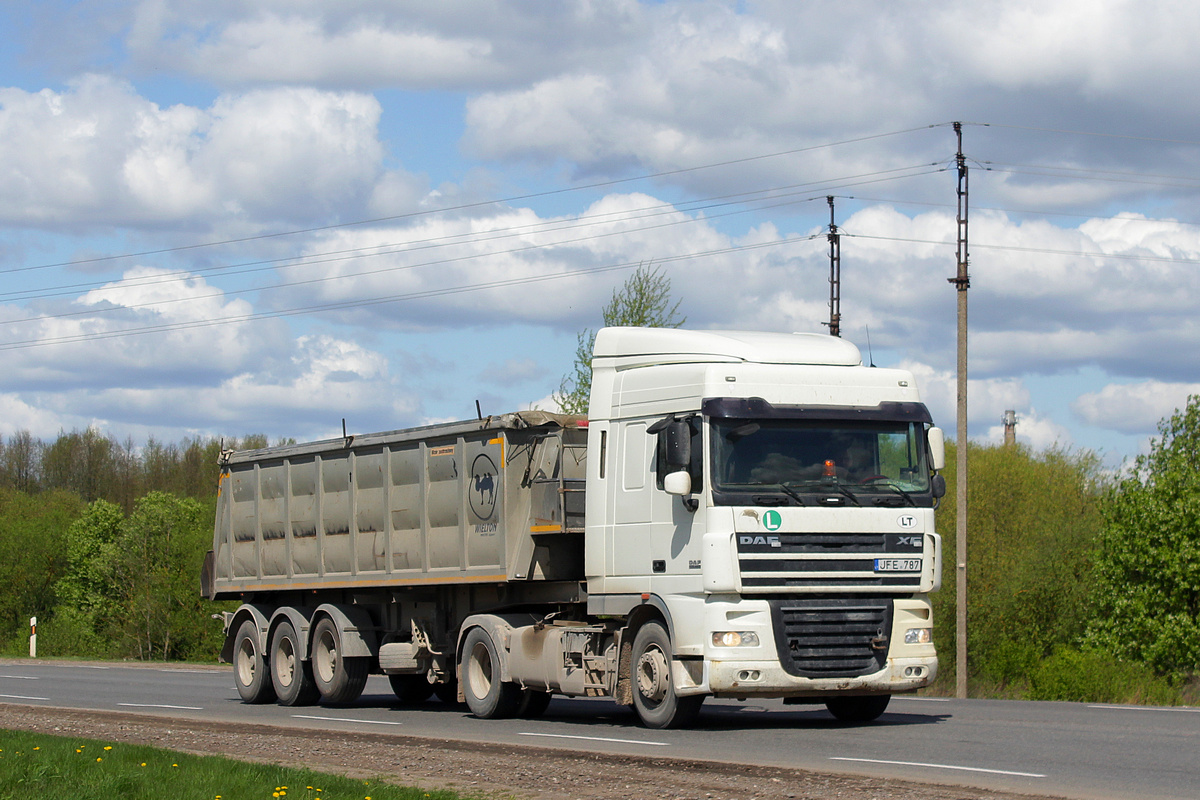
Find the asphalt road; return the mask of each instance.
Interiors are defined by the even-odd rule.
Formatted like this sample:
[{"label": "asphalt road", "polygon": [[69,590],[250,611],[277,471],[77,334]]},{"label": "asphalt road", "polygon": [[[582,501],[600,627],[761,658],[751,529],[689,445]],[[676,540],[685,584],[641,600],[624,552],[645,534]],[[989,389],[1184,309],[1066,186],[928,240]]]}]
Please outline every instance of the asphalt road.
[{"label": "asphalt road", "polygon": [[1077,798],[1169,798],[1179,800],[1200,798],[1200,709],[896,697],[879,721],[865,725],[838,724],[822,707],[782,705],[779,701],[740,702],[708,700],[694,729],[658,732],[638,727],[633,713],[608,701],[556,698],[540,720],[476,720],[464,710],[434,701],[419,707],[398,707],[385,678],[372,677],[362,698],[354,706],[287,708],[274,705],[248,706],[239,701],[229,669],[70,664],[61,662],[12,661],[0,664],[0,702],[143,713],[174,718],[239,721],[327,730],[355,730],[461,740],[786,767]]}]

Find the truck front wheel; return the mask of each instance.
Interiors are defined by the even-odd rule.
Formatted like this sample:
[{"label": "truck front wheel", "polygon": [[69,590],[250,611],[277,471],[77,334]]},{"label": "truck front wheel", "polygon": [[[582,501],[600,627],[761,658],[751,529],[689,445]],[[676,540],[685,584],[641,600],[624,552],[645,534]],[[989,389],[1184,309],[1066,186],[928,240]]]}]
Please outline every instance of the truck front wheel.
[{"label": "truck front wheel", "polygon": [[276,628],[271,638],[271,673],[273,687],[279,703],[285,706],[297,706],[312,705],[318,699],[318,691],[313,679],[310,663],[302,660],[302,649],[294,627],[290,621],[282,621]]},{"label": "truck front wheel", "polygon": [[704,695],[694,695],[682,697],[676,694],[671,677],[671,647],[669,635],[663,625],[655,620],[643,625],[636,634],[632,649],[632,671],[634,707],[644,727],[661,729],[683,727],[694,721],[704,700]]},{"label": "truck front wheel", "polygon": [[861,723],[873,721],[883,714],[889,704],[890,695],[883,695],[830,697],[825,703],[828,711],[841,722]]},{"label": "truck front wheel", "polygon": [[328,617],[323,617],[313,629],[312,673],[322,699],[331,704],[351,704],[362,694],[368,675],[369,659],[364,657],[343,657],[341,638],[337,625]]},{"label": "truck front wheel", "polygon": [[481,628],[471,628],[464,640],[460,669],[463,694],[470,710],[477,717],[487,719],[512,717],[517,713],[522,695],[520,687],[514,683],[501,681],[501,667],[494,642],[489,634]]},{"label": "truck front wheel", "polygon": [[250,704],[262,704],[275,700],[275,693],[259,643],[257,626],[253,619],[246,619],[239,627],[235,636],[233,662],[236,688],[243,702]]}]

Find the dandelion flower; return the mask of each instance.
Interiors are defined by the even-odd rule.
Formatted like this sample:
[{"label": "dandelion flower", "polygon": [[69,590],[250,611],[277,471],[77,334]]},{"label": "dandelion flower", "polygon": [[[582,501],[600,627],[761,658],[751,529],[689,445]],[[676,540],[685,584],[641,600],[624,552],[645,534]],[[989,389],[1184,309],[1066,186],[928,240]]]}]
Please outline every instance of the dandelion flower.
[{"label": "dandelion flower", "polygon": [[105,751],[109,751],[113,749],[112,746],[105,746],[104,749]]},{"label": "dandelion flower", "polygon": [[98,757],[96,759],[97,762],[101,762],[102,760],[102,758]]}]

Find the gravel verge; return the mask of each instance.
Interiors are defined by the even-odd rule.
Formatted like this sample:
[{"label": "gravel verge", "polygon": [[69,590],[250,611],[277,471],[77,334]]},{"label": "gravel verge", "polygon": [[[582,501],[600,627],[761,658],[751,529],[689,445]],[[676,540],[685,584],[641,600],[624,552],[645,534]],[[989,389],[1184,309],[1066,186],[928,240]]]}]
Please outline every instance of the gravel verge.
[{"label": "gravel verge", "polygon": [[580,753],[537,747],[515,746],[368,733],[326,732],[282,727],[167,718],[142,714],[0,704],[0,728],[150,745],[190,753],[223,755],[245,760],[304,767],[362,778],[377,778],[404,785],[451,789],[468,796],[522,800],[611,800],[635,798],[669,798],[673,800],[917,800],[1051,800],[1045,797],[768,767],[760,767],[691,760]]}]

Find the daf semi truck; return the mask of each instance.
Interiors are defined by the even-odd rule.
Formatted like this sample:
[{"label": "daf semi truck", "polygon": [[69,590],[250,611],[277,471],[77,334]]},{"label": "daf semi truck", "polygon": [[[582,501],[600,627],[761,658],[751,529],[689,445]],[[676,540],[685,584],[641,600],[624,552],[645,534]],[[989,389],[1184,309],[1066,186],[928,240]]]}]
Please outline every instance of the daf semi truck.
[{"label": "daf semi truck", "polygon": [[588,417],[527,411],[403,430],[223,454],[214,541],[201,578],[207,598],[240,600],[238,610],[225,613],[224,661],[232,663],[238,693],[246,703],[343,704],[357,700],[369,674],[386,674],[400,702],[463,701],[478,718],[540,715],[553,695],[613,698],[653,729],[692,723],[706,698],[785,698],[785,702],[823,704],[840,720],[867,722],[883,713],[892,694],[926,687],[937,675],[929,594],[940,586],[941,540],[935,529],[935,507],[945,492],[943,441],[908,371],[865,367],[855,345],[828,335],[605,327],[596,335]]}]

